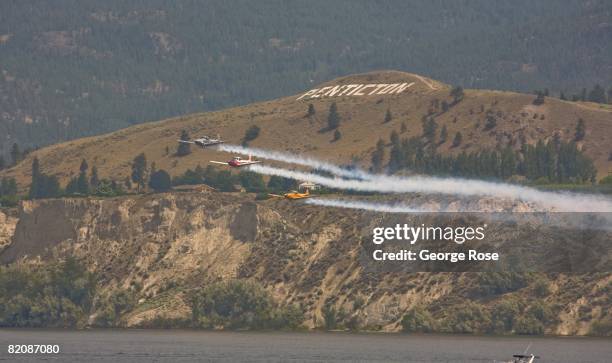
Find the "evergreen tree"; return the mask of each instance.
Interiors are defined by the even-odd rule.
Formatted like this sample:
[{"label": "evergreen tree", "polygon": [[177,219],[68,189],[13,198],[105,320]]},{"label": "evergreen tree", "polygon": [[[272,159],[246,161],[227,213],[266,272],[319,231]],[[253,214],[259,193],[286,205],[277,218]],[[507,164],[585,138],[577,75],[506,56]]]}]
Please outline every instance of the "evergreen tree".
[{"label": "evergreen tree", "polygon": [[152,173],[150,178],[149,185],[155,192],[161,192],[170,190],[172,186],[171,177],[164,169],[160,169]]},{"label": "evergreen tree", "polygon": [[436,131],[438,126],[434,118],[432,117],[425,117],[423,120],[422,126],[423,130],[423,136],[429,140],[431,142],[435,141]]},{"label": "evergreen tree", "polygon": [[0,157],[0,170],[3,170],[6,166],[6,164],[3,156],[1,154]]},{"label": "evergreen tree", "polygon": [[384,119],[384,123],[387,123],[391,121],[392,119],[392,115],[389,109],[387,109]]},{"label": "evergreen tree", "polygon": [[42,185],[40,166],[38,158],[34,157],[31,168],[31,181],[29,193],[29,198],[34,199],[39,198],[41,193]]},{"label": "evergreen tree", "polygon": [[487,115],[484,129],[486,130],[490,130],[496,127],[497,123],[496,117],[492,115]]},{"label": "evergreen tree", "polygon": [[500,169],[501,175],[500,175],[502,179],[506,179],[510,177],[515,174],[516,168],[516,161],[515,154],[511,147],[507,145],[507,147],[503,149],[501,157],[501,164]]},{"label": "evergreen tree", "polygon": [[10,154],[11,152],[12,165],[16,165],[21,159],[21,152],[18,144],[16,143],[15,142],[12,146],[11,150]]},{"label": "evergreen tree", "polygon": [[448,133],[446,125],[443,125],[443,126],[440,133],[439,142],[440,144],[444,144],[447,140],[448,136]]},{"label": "evergreen tree", "polygon": [[563,91],[561,91],[560,94],[560,99],[563,100],[567,100],[567,99]]},{"label": "evergreen tree", "polygon": [[57,177],[53,176],[48,176],[41,172],[39,161],[37,157],[34,157],[32,164],[32,179],[29,192],[28,194],[30,199],[35,199],[52,197],[56,197],[60,195],[61,189]]},{"label": "evergreen tree", "polygon": [[316,111],[314,106],[311,102],[308,106],[307,117],[313,117],[315,115]]},{"label": "evergreen tree", "polygon": [[57,197],[61,195],[61,190],[58,178],[55,176],[51,176],[43,175],[43,189],[41,197],[52,198]]},{"label": "evergreen tree", "polygon": [[575,136],[574,140],[576,141],[580,141],[585,137],[586,133],[586,126],[585,122],[581,117],[578,121],[577,126],[576,124]]},{"label": "evergreen tree", "polygon": [[337,128],[334,132],[334,133],[332,141],[333,142],[340,140],[341,136],[341,133]]},{"label": "evergreen tree", "polygon": [[147,184],[147,162],[145,154],[141,153],[133,159],[132,166],[131,180],[137,185],[138,192],[142,191]]},{"label": "evergreen tree", "polygon": [[455,135],[455,136],[452,143],[452,147],[457,147],[461,145],[462,141],[462,136],[461,132],[457,132]]},{"label": "evergreen tree", "polygon": [[396,142],[392,142],[388,167],[391,173],[395,172],[401,169],[404,165],[405,160],[404,159],[403,148],[399,140]]},{"label": "evergreen tree", "polygon": [[262,175],[254,172],[248,171],[242,171],[239,175],[240,184],[244,187],[246,191],[251,192],[257,193],[261,193],[266,191],[266,186],[264,181]]},{"label": "evergreen tree", "polygon": [[543,92],[539,91],[537,91],[537,95],[535,99],[534,99],[532,103],[535,105],[541,105],[545,103],[545,95]]},{"label": "evergreen tree", "polygon": [[337,110],[337,106],[335,102],[334,101],[331,105],[329,110],[327,122],[328,126],[328,130],[332,130],[338,128],[340,124],[340,117]]},{"label": "evergreen tree", "polygon": [[[188,155],[191,153],[191,146],[189,143],[179,142],[179,144],[177,150],[176,155],[180,157]],[[189,141],[190,138],[188,133],[186,130],[182,130],[180,138],[181,141]]]},{"label": "evergreen tree", "polygon": [[392,145],[399,144],[399,137],[398,133],[394,130],[390,133],[390,141]]},{"label": "evergreen tree", "polygon": [[401,125],[400,131],[402,134],[406,132],[407,132],[407,126],[405,122],[402,122]]},{"label": "evergreen tree", "polygon": [[93,191],[95,192],[100,182],[98,175],[97,167],[95,166],[93,166],[91,170],[91,174],[89,183],[92,190]]},{"label": "evergreen tree", "polygon": [[66,186],[65,191],[67,195],[74,195],[78,193],[78,177],[74,177],[70,179]]},{"label": "evergreen tree", "polygon": [[596,84],[593,89],[589,92],[588,99],[589,101],[599,103],[606,103],[606,93],[603,87],[602,87],[598,84]]},{"label": "evergreen tree", "polygon": [[371,161],[372,163],[372,171],[377,172],[383,171],[382,170],[384,158],[384,145],[385,145],[383,140],[379,140],[377,143],[375,151],[373,152]]},{"label": "evergreen tree", "polygon": [[3,177],[1,182],[0,185],[0,196],[7,197],[12,197],[16,196],[18,190],[17,185],[17,184],[14,178],[4,177]]},{"label": "evergreen tree", "polygon": [[455,104],[462,100],[464,96],[464,92],[462,87],[461,86],[457,86],[451,89],[450,96],[454,97],[453,98],[453,104]]},{"label": "evergreen tree", "polygon": [[268,183],[267,187],[271,190],[276,192],[285,191],[291,189],[295,187],[295,182],[294,180],[278,176],[271,176]]},{"label": "evergreen tree", "polygon": [[247,146],[250,141],[254,140],[258,137],[260,132],[260,128],[256,125],[251,125],[245,132],[245,136],[244,134],[242,145]]},{"label": "evergreen tree", "polygon": [[87,161],[83,159],[79,169],[80,171],[78,178],[77,188],[78,192],[79,193],[83,195],[88,195],[89,193],[89,181],[87,175],[88,166]]}]

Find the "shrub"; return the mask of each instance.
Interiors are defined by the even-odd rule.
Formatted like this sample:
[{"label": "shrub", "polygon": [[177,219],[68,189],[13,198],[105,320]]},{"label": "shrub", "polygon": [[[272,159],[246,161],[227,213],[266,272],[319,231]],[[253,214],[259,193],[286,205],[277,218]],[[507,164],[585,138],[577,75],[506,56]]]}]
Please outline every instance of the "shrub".
[{"label": "shrub", "polygon": [[[191,152],[190,144],[189,143],[179,142],[179,143],[176,154],[178,156],[185,156],[190,154]],[[189,141],[189,135],[187,131],[186,130],[182,130],[180,138],[181,141]]]},{"label": "shrub", "polygon": [[434,331],[436,326],[436,322],[428,311],[420,307],[415,307],[407,312],[403,317],[401,323],[403,332],[425,332],[425,333]]},{"label": "shrub", "polygon": [[541,298],[546,296],[549,295],[550,291],[550,285],[548,281],[544,278],[542,277],[543,278],[538,278],[534,284],[534,291],[536,296]]},{"label": "shrub", "polygon": [[192,324],[196,327],[208,328],[221,327],[225,329],[276,329],[287,328],[294,329],[299,327],[303,320],[303,314],[297,305],[283,308],[277,305],[266,290],[252,282],[233,280],[228,282],[215,283],[192,293],[190,297],[189,302],[192,312]]},{"label": "shrub", "polygon": [[541,322],[536,319],[532,317],[522,317],[517,320],[515,327],[515,331],[517,334],[530,335],[536,335],[543,334],[544,328]]},{"label": "shrub", "polygon": [[603,178],[599,181],[599,184],[604,185],[612,185],[612,174],[610,174]]},{"label": "shrub", "polygon": [[601,320],[594,322],[591,327],[590,334],[600,336],[612,336],[612,318],[608,317]]},{"label": "shrub", "polygon": [[150,178],[149,185],[153,190],[157,192],[166,191],[170,190],[172,187],[172,182],[170,176],[165,170],[161,169],[156,171],[152,174]]},{"label": "shrub", "polygon": [[465,304],[452,306],[446,311],[445,318],[442,325],[442,330],[447,332],[456,333],[476,333],[488,330],[491,324],[490,314],[477,303],[467,302]]},{"label": "shrub", "polygon": [[243,140],[243,144],[246,145],[251,141],[255,140],[259,135],[260,133],[260,128],[256,125],[251,125],[245,132],[245,134]]},{"label": "shrub", "polygon": [[0,268],[0,326],[7,327],[80,327],[85,325],[95,290],[96,283],[95,276],[87,270],[83,264],[71,257],[61,262],[42,266],[15,265]]},{"label": "shrub", "polygon": [[512,300],[504,300],[497,303],[492,307],[491,312],[492,325],[490,330],[498,333],[511,332],[514,327],[515,321],[519,315],[521,310],[519,305],[516,301]]},{"label": "shrub", "polygon": [[477,287],[473,290],[477,295],[486,296],[496,295],[518,290],[526,286],[527,286],[528,280],[526,274],[515,272],[492,272],[490,273],[482,273],[478,275],[477,282]]},{"label": "shrub", "polygon": [[339,323],[343,318],[343,311],[337,311],[334,306],[328,304],[323,307],[322,314],[324,319],[325,325],[325,330],[333,330],[339,328]]}]

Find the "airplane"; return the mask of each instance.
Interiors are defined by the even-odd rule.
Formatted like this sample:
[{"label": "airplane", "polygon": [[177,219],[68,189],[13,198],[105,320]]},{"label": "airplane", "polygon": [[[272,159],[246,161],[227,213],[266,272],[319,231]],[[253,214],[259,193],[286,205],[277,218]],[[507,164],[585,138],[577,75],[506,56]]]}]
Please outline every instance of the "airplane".
[{"label": "airplane", "polygon": [[233,167],[240,167],[254,164],[258,163],[262,163],[261,162],[260,160],[253,160],[250,154],[248,158],[249,159],[245,160],[238,156],[235,156],[230,160],[226,162],[214,161],[210,161],[210,163],[212,163],[226,165]]},{"label": "airplane", "polygon": [[192,144],[194,144],[203,148],[224,143],[225,142],[219,138],[221,137],[214,138],[206,136],[202,136],[202,137],[192,140],[194,141],[188,140],[178,140],[179,143]]},{"label": "airplane", "polygon": [[297,191],[294,190],[290,192],[286,193],[282,195],[273,194],[269,194],[270,196],[275,197],[284,198],[292,200],[304,199],[312,196],[307,188],[305,193],[301,193]]}]

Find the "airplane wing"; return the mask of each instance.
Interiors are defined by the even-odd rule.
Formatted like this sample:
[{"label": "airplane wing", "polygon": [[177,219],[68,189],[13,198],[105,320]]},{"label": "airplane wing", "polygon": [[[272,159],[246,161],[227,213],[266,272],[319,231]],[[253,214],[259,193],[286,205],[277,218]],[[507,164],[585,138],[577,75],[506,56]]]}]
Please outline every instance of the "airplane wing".
[{"label": "airplane wing", "polygon": [[228,164],[227,162],[213,161],[208,161],[211,163],[226,165],[228,165]]},{"label": "airplane wing", "polygon": [[272,197],[284,198],[284,197],[283,195],[271,194],[267,194]]},{"label": "airplane wing", "polygon": [[192,141],[182,140],[176,140],[180,143],[190,144],[194,144],[196,143]]}]

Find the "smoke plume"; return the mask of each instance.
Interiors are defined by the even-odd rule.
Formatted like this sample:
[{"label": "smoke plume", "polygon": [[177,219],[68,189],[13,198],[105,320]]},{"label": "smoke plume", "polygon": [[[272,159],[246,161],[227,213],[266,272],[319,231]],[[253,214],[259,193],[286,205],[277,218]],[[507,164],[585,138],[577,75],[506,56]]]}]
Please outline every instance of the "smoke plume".
[{"label": "smoke plume", "polygon": [[508,184],[455,178],[445,178],[421,176],[403,177],[376,175],[369,174],[370,178],[366,180],[349,180],[338,178],[331,178],[311,173],[278,168],[260,165],[254,165],[249,169],[255,172],[268,175],[274,175],[297,180],[307,180],[331,188],[346,190],[387,193],[410,193],[414,192],[466,196],[487,196],[532,202],[556,211],[573,212],[612,212],[612,201],[608,198],[592,195],[580,195],[571,193],[551,192],[542,191],[527,187]]}]

